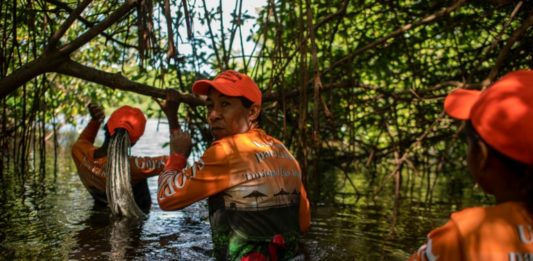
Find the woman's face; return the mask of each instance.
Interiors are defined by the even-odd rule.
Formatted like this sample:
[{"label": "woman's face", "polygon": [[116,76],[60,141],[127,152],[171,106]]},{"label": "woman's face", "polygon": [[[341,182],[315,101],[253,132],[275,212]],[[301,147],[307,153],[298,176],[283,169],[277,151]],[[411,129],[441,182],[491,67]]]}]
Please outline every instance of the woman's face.
[{"label": "woman's face", "polygon": [[221,93],[212,87],[208,93],[206,102],[207,110],[207,119],[212,133],[216,140],[233,135],[247,132],[251,126],[251,121],[250,119],[251,113],[249,108],[244,107],[240,98],[227,96]]}]

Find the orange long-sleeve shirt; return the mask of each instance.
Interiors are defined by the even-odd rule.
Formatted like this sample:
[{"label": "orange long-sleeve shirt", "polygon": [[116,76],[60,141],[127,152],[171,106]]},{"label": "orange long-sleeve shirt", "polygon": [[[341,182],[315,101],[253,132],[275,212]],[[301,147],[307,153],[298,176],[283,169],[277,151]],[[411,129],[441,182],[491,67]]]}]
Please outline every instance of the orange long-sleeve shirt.
[{"label": "orange long-sleeve shirt", "polygon": [[[224,244],[236,242],[269,241],[275,233],[280,233],[292,241],[299,237],[300,231],[307,231],[310,225],[310,208],[306,192],[302,183],[300,165],[281,142],[257,128],[246,133],[234,135],[215,141],[204,153],[200,160],[188,168],[180,169],[171,164],[159,177],[158,201],[161,209],[168,210],[180,209],[209,196],[210,218],[216,249],[218,241]],[[231,251],[227,254],[230,259],[242,256],[240,244],[235,243],[240,246],[229,247]],[[221,241],[216,237],[225,237]],[[171,157],[169,163],[176,159]]]},{"label": "orange long-sleeve shirt", "polygon": [[[107,161],[107,157],[94,159],[94,152],[97,148],[93,145],[101,123],[95,120],[91,120],[88,124],[72,147],[72,156],[78,171],[78,173],[82,182],[91,194],[97,200],[106,202],[105,197],[106,184],[106,179],[104,169]],[[131,170],[131,182],[133,186],[145,180],[149,177],[160,174],[164,169],[168,156],[160,156],[156,157],[129,157]]]},{"label": "orange long-sleeve shirt", "polygon": [[533,260],[533,215],[529,213],[523,204],[515,202],[507,202],[494,206],[469,208],[452,214],[450,220],[444,225],[428,233],[428,241],[415,253],[411,256],[410,260]]}]

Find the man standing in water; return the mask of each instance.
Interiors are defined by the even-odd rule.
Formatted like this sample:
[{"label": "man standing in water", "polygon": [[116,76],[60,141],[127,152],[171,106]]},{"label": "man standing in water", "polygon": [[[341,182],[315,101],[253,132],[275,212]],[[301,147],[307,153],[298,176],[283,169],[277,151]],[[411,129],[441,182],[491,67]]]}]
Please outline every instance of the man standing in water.
[{"label": "man standing in water", "polygon": [[246,75],[232,70],[221,73],[213,80],[201,80],[194,83],[192,89],[193,93],[207,96],[207,120],[215,140],[193,166],[184,169],[186,157],[178,152],[184,150],[190,137],[178,131],[171,135],[171,156],[166,169],[159,178],[158,202],[162,210],[177,210],[208,197],[209,213],[215,256],[218,260],[284,260],[298,256],[298,243],[301,233],[307,231],[310,225],[309,202],[302,182],[299,164],[283,144],[259,128],[258,121],[261,111],[262,94],[255,82]]},{"label": "man standing in water", "polygon": [[[133,216],[143,216],[141,212],[148,213],[151,206],[151,199],[148,187],[147,178],[160,174],[163,170],[169,156],[147,157],[140,157],[128,156],[128,151],[139,139],[143,135],[146,123],[146,118],[140,109],[125,105],[114,111],[109,118],[105,127],[105,141],[99,148],[93,145],[99,128],[105,117],[103,107],[90,103],[88,107],[91,119],[88,124],[72,147],[72,155],[82,182],[94,199],[96,204],[105,206],[112,203],[109,198],[119,204],[126,204],[126,206],[108,206],[120,209],[116,211],[112,208],[113,214],[128,216],[130,210]],[[177,110],[179,106],[176,91],[168,90],[166,102],[159,104],[169,120],[169,128],[174,129],[178,128],[177,117]],[[113,171],[117,172],[117,178],[115,182],[128,181],[132,187],[121,184],[109,184],[113,179],[108,176]],[[124,203],[128,198],[121,189],[132,190],[134,200],[136,204],[129,202]],[[119,136],[130,146],[111,146]],[[111,193],[106,192],[109,186],[113,186]],[[188,151],[184,151],[184,155],[188,155]],[[122,173],[130,169],[129,173]]]}]

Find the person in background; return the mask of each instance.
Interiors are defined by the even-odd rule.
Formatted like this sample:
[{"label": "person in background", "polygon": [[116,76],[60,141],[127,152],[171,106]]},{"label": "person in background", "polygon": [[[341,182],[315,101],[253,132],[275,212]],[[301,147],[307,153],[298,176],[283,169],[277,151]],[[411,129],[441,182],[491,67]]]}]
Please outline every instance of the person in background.
[{"label": "person in background", "polygon": [[[91,102],[88,107],[91,118],[88,124],[72,147],[72,156],[78,171],[79,176],[82,182],[94,199],[97,205],[108,206],[108,195],[106,195],[106,165],[110,159],[108,156],[110,139],[120,132],[126,131],[129,138],[130,146],[134,146],[141,136],[143,135],[146,123],[146,118],[144,114],[140,109],[126,105],[119,108],[112,113],[104,127],[105,133],[105,139],[103,143],[99,148],[93,145],[98,131],[105,117],[104,108]],[[148,187],[147,178],[160,174],[163,170],[168,159],[167,155],[153,157],[144,157],[128,156],[133,196],[137,205],[144,213],[148,213],[151,206],[151,199],[150,192]],[[169,126],[172,130],[178,128],[177,115],[177,111],[179,104],[177,101],[177,92],[168,89],[167,94],[167,99],[163,102],[158,102],[169,121]],[[113,162],[109,165],[113,167]]]},{"label": "person in background", "polygon": [[464,121],[468,144],[467,161],[469,170],[478,185],[486,192],[495,196],[496,205],[485,207],[473,207],[453,213],[446,224],[430,232],[426,243],[415,253],[411,256],[410,260],[533,260],[533,70],[519,70],[507,74],[484,91],[457,89],[453,91],[446,97],[444,105],[445,112],[453,118]]},{"label": "person in background", "polygon": [[245,74],[230,70],[221,73],[213,80],[201,80],[193,83],[192,92],[199,95],[206,95],[207,121],[215,140],[206,150],[198,161],[188,168],[184,168],[187,156],[181,153],[190,140],[188,135],[178,131],[171,136],[171,155],[166,169],[159,177],[158,202],[162,210],[177,210],[208,197],[209,217],[214,247],[214,254],[217,260],[285,260],[298,256],[298,244],[301,233],[307,231],[310,225],[309,201],[301,179],[301,171],[298,163],[282,142],[265,133],[257,124],[261,112],[262,94],[255,82]]}]

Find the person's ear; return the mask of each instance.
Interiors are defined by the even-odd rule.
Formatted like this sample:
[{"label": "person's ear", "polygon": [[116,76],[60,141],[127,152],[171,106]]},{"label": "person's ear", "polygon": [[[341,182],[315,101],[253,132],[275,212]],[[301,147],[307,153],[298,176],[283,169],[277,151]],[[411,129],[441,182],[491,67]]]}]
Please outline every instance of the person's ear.
[{"label": "person's ear", "polygon": [[483,141],[479,140],[477,141],[477,145],[479,149],[479,165],[480,169],[484,169],[486,168],[488,164],[489,150],[488,146],[483,142]]},{"label": "person's ear", "polygon": [[261,105],[256,104],[252,104],[250,108],[248,117],[249,121],[253,122],[256,121],[260,114],[261,110]]}]

